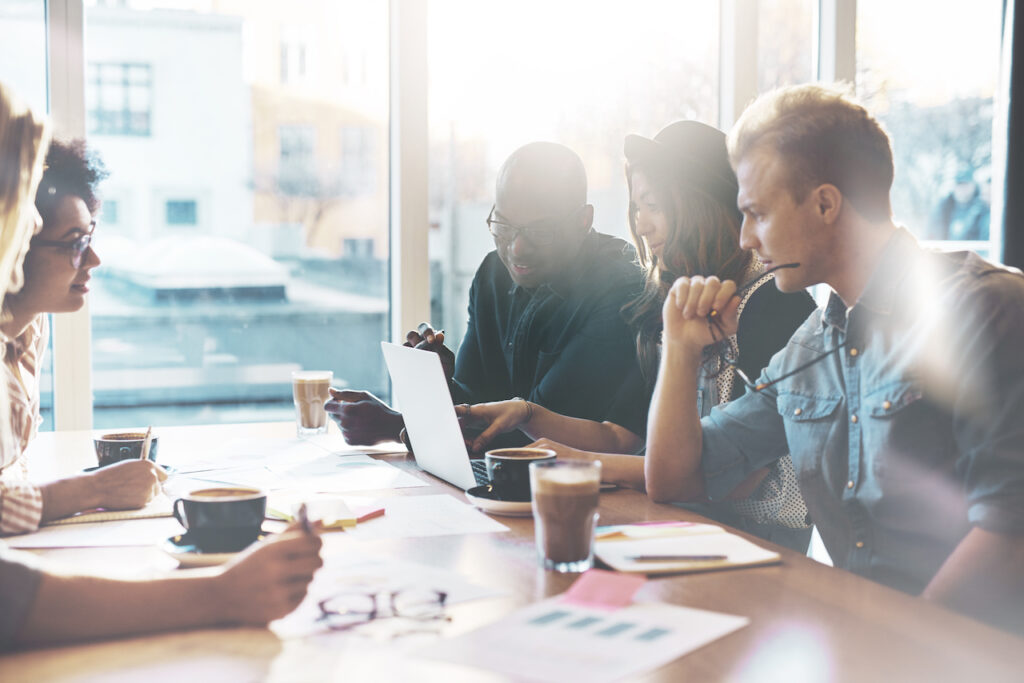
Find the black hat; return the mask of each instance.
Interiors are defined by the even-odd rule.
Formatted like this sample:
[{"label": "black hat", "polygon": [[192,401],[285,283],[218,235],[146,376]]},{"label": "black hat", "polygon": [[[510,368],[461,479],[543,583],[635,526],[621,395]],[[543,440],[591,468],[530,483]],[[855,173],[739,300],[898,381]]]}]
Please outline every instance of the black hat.
[{"label": "black hat", "polygon": [[715,128],[693,120],[676,121],[662,129],[653,140],[636,135],[627,135],[624,144],[624,152],[628,163],[645,165],[673,173],[677,180],[709,196],[721,204],[738,212],[736,205],[738,183],[728,159],[725,134]]}]

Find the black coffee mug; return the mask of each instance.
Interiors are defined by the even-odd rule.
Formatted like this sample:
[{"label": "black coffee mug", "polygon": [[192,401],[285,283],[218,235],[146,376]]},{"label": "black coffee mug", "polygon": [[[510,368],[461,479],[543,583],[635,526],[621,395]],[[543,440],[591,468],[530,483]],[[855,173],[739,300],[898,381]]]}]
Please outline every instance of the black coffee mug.
[{"label": "black coffee mug", "polygon": [[[98,466],[102,467],[125,460],[137,460],[141,457],[142,447],[145,440],[145,433],[123,432],[125,433],[110,433],[94,439],[94,445],[97,456]],[[152,436],[148,456],[148,460],[156,462],[158,440],[157,436]]]},{"label": "black coffee mug", "polygon": [[187,531],[187,536],[194,545],[207,552],[233,552],[244,549],[258,538],[266,511],[266,493],[257,489],[237,487],[217,487],[195,490],[173,502],[173,515]]},{"label": "black coffee mug", "polygon": [[550,460],[557,458],[554,450],[541,448],[506,448],[486,451],[485,462],[493,493],[502,500],[524,502],[531,501],[529,466],[531,462]]}]

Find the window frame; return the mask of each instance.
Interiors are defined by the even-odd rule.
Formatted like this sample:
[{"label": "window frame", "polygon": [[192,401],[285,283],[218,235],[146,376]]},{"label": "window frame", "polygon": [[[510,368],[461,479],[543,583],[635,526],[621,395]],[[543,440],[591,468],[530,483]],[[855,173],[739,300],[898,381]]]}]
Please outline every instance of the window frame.
[{"label": "window frame", "polygon": [[[390,24],[389,108],[389,135],[390,335],[394,341],[421,321],[429,319],[428,205],[427,52],[427,4],[417,0],[389,0]],[[82,0],[47,0],[48,105],[57,136],[84,137],[86,132],[84,41],[84,9]],[[91,331],[88,301],[79,312],[53,315],[54,424],[56,430],[92,429]],[[756,56],[757,0],[721,0],[720,126],[730,127],[746,103],[756,94],[757,73]],[[819,21],[815,52],[816,73],[820,80],[853,79],[856,0],[819,0],[817,7]]]}]

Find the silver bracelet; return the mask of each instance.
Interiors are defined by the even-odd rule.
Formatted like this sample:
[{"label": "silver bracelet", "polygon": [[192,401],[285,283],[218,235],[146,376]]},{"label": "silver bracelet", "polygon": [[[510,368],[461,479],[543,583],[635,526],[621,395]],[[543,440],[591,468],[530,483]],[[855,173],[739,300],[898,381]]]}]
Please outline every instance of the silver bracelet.
[{"label": "silver bracelet", "polygon": [[529,423],[532,419],[533,415],[533,406],[531,402],[521,397],[516,396],[512,400],[524,401],[527,411],[527,415],[526,419],[519,424],[525,424]]}]

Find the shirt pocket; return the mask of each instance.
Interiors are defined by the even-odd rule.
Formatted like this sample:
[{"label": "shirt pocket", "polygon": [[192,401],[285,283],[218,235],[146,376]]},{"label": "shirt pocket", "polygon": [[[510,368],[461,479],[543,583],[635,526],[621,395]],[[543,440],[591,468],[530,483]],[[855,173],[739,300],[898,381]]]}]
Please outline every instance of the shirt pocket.
[{"label": "shirt pocket", "polygon": [[798,479],[805,481],[821,476],[822,464],[830,449],[835,449],[837,435],[835,431],[843,421],[836,419],[837,413],[843,400],[842,396],[834,395],[808,395],[793,393],[780,393],[776,403],[779,414],[783,418],[788,445]]},{"label": "shirt pocket", "polygon": [[865,394],[863,411],[869,416],[869,423],[864,426],[864,453],[873,459],[872,468],[876,475],[887,487],[913,488],[931,478],[945,475],[954,462],[949,456],[955,442],[950,421],[937,406],[928,400],[921,384],[913,379],[900,379],[885,384]]}]

